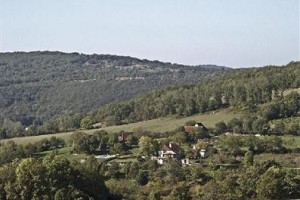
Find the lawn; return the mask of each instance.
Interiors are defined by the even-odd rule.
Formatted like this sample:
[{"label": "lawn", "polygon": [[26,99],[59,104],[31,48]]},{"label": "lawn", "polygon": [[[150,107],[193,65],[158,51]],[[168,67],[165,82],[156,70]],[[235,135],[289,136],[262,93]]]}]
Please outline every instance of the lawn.
[{"label": "lawn", "polygon": [[[145,130],[160,132],[171,131],[179,127],[184,125],[186,121],[192,120],[203,123],[206,127],[213,127],[217,122],[224,121],[226,122],[235,117],[238,118],[242,114],[236,113],[229,109],[220,110],[203,114],[194,115],[189,117],[181,118],[177,118],[174,116],[145,121],[117,126],[113,126],[107,127],[101,129],[83,130],[79,130],[86,133],[91,134],[97,130],[105,130],[109,132],[118,132],[122,130],[127,131],[135,131],[140,129]],[[65,141],[69,140],[70,135],[75,132],[66,132],[62,133],[43,135],[37,136],[23,137],[8,139],[1,140],[1,142],[6,142],[12,140],[19,144],[24,144],[33,143],[40,140],[45,138],[49,138],[53,136],[64,139]]]}]

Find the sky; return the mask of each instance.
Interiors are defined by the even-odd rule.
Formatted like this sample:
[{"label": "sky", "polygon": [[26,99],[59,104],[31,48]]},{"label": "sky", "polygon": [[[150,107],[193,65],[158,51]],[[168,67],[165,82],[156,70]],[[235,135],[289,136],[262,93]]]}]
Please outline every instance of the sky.
[{"label": "sky", "polygon": [[208,64],[214,64],[231,67],[255,67],[269,65],[281,65],[300,60],[299,45],[299,23],[300,13],[299,0],[25,0],[0,0],[0,52],[29,51],[41,51],[45,50],[54,51],[122,55],[152,60],[191,65]]}]

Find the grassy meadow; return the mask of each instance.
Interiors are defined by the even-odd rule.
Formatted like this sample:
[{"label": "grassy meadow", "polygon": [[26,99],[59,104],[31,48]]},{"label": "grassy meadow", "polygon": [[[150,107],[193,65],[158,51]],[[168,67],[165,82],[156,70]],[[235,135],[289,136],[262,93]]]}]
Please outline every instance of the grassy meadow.
[{"label": "grassy meadow", "polygon": [[294,92],[298,92],[300,95],[300,88],[292,88],[294,89],[289,89],[284,91],[283,95],[285,96],[289,94],[294,91]]},{"label": "grassy meadow", "polygon": [[[174,116],[145,121],[130,124],[126,124],[117,126],[112,126],[98,129],[86,130],[76,130],[78,131],[82,131],[86,133],[90,134],[98,130],[104,130],[110,132],[128,131],[145,130],[157,132],[162,132],[171,131],[179,127],[184,125],[187,121],[192,120],[203,123],[206,127],[213,127],[217,122],[224,121],[226,122],[235,117],[237,118],[241,116],[241,114],[235,112],[229,109],[220,110],[203,114],[194,115],[189,117],[177,118]],[[6,142],[12,140],[19,144],[24,144],[33,143],[40,140],[54,136],[61,138],[67,141],[73,132],[66,132],[62,133],[44,135],[25,137],[14,138],[1,140],[1,142]]]}]

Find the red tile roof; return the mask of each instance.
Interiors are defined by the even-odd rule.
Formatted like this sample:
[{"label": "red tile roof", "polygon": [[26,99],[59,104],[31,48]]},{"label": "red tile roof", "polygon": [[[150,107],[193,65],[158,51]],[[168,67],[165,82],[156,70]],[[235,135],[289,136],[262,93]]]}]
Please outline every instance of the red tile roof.
[{"label": "red tile roof", "polygon": [[207,131],[208,129],[201,123],[196,123],[196,125],[194,126],[185,126],[184,129],[186,133],[192,133],[196,131],[196,130],[203,129]]}]

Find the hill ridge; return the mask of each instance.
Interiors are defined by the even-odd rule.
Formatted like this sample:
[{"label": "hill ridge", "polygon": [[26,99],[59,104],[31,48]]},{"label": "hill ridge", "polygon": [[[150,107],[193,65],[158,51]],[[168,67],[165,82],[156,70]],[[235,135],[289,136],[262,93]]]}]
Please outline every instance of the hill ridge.
[{"label": "hill ridge", "polygon": [[37,51],[33,52],[12,52],[0,53],[0,125],[18,122],[25,126],[35,123],[40,124],[58,115],[67,114],[85,113],[93,110],[107,103],[121,101],[130,99],[135,96],[141,95],[153,90],[175,85],[185,85],[196,84],[202,81],[215,78],[231,71],[233,69],[211,65],[188,66],[157,61],[144,60],[127,56],[121,56],[105,54],[100,55],[96,54],[89,55],[77,53],[66,53],[55,51]]}]

